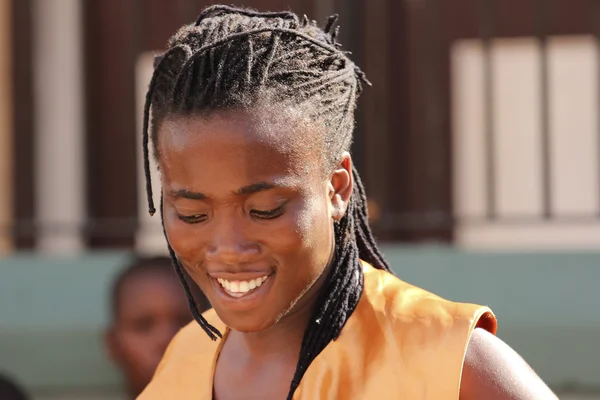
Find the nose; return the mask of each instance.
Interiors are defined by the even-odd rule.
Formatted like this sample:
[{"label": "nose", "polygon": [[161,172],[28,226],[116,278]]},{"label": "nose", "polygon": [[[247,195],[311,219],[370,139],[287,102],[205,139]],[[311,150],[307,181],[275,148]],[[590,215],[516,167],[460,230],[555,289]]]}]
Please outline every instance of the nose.
[{"label": "nose", "polygon": [[217,262],[225,264],[237,264],[249,262],[252,258],[257,256],[260,251],[258,244],[249,239],[242,222],[238,222],[232,219],[223,220],[221,221],[214,221],[214,228],[212,232],[212,239],[207,249],[206,258],[209,261]]}]

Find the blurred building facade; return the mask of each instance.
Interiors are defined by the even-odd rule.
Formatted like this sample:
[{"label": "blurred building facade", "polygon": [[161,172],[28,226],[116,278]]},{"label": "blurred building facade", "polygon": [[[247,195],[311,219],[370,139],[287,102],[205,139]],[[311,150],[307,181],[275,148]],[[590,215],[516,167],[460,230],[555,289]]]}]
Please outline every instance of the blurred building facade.
[{"label": "blurred building facade", "polygon": [[[458,300],[488,303],[507,318],[506,337],[556,386],[600,387],[600,380],[589,367],[600,360],[600,353],[566,350],[569,342],[589,343],[600,330],[600,298],[591,284],[600,273],[600,180],[600,2],[593,0],[247,0],[242,4],[262,10],[290,9],[322,22],[332,13],[340,13],[341,39],[373,84],[360,98],[354,154],[376,214],[373,223],[393,265],[405,279]],[[134,249],[145,253],[165,251],[158,217],[147,217],[141,158],[140,116],[145,89],[152,70],[152,58],[180,25],[192,22],[201,9],[214,2],[193,0],[0,0],[0,227],[0,249],[6,256],[0,263],[0,286],[16,296],[20,293],[8,278],[22,279],[21,289],[52,296],[48,288],[32,287],[26,278],[49,271],[39,265],[41,257],[50,257],[55,273],[51,287],[58,291],[75,275],[81,288],[66,292],[83,296],[86,287],[97,296],[82,301],[93,311],[85,316],[75,307],[70,311],[72,325],[82,317],[86,332],[80,339],[85,344],[95,332],[94,317],[102,319],[102,293],[93,290]],[[116,379],[99,363],[99,351],[86,358],[79,378],[36,381],[26,357],[15,370],[35,387],[111,388]],[[0,357],[19,354],[10,343],[26,323],[17,315],[37,308],[25,305],[19,309],[6,305],[14,299],[0,296]],[[106,272],[90,274],[98,280],[88,280],[78,266],[101,268],[101,254],[108,254]],[[559,351],[537,344],[541,338],[566,345]],[[2,345],[3,314],[11,330]],[[95,370],[99,379],[84,379]],[[56,347],[69,345],[59,338]],[[559,359],[563,367],[550,366]]]},{"label": "blurred building facade", "polygon": [[[505,2],[465,0],[453,2],[380,0],[369,2],[342,0],[285,2],[272,0],[246,2],[257,9],[291,9],[322,21],[333,12],[341,13],[342,39],[373,83],[360,101],[354,157],[365,178],[371,200],[379,211],[375,222],[380,240],[391,242],[451,241],[468,246],[491,246],[505,241],[510,248],[516,224],[531,236],[539,236],[533,226],[543,226],[542,234],[561,236],[566,226],[574,230],[572,246],[600,247],[598,220],[600,213],[598,114],[597,6],[595,1]],[[15,149],[3,159],[3,192],[1,205],[5,248],[68,252],[88,249],[144,247],[153,224],[146,219],[140,171],[139,121],[141,101],[151,67],[152,55],[164,48],[168,36],[212,2],[191,0],[165,1],[4,0],[6,23],[5,68],[4,149]],[[560,239],[548,238],[550,245],[564,245]]]}]

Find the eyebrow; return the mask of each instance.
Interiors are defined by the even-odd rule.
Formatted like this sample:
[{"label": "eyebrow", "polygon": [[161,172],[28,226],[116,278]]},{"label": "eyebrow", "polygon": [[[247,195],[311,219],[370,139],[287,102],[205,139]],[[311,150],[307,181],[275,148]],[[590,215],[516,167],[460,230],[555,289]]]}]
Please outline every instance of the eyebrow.
[{"label": "eyebrow", "polygon": [[188,199],[195,200],[202,200],[207,198],[207,197],[204,193],[190,191],[186,189],[181,189],[179,190],[173,190],[169,192],[169,193],[171,197]]},{"label": "eyebrow", "polygon": [[[284,187],[284,185],[277,184],[265,182],[261,182],[253,184],[241,188],[234,192],[235,195],[240,196],[254,194],[260,192],[271,190],[280,187]],[[181,189],[168,192],[171,196],[177,198],[181,198],[193,200],[203,200],[208,197],[205,193],[190,191],[186,189]]]},{"label": "eyebrow", "polygon": [[253,194],[259,192],[271,190],[281,186],[276,184],[264,182],[261,182],[242,187],[235,192],[236,195],[246,195]]}]

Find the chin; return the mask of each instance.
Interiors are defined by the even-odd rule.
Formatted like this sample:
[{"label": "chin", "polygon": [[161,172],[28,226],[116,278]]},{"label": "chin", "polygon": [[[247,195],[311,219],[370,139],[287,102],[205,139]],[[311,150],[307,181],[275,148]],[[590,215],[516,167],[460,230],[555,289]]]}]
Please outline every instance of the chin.
[{"label": "chin", "polygon": [[243,333],[258,333],[267,330],[277,324],[280,318],[270,318],[257,315],[253,313],[249,313],[245,315],[235,315],[230,312],[219,312],[219,309],[215,308],[215,310],[222,322],[232,330]]}]

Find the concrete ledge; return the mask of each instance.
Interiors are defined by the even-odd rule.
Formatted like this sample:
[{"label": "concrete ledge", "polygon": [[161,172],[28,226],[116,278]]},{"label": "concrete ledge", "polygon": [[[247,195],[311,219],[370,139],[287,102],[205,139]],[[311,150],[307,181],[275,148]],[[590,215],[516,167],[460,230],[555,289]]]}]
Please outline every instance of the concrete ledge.
[{"label": "concrete ledge", "polygon": [[60,389],[79,390],[118,390],[120,386],[117,373],[105,355],[102,342],[101,331],[97,329],[86,331],[77,331],[69,330],[52,332],[26,331],[4,332],[0,333],[0,370],[8,371],[13,376],[25,387],[40,391],[51,391]]},{"label": "concrete ledge", "polygon": [[[600,253],[474,253],[445,248],[426,247],[420,248],[385,247],[386,256],[402,279],[452,300],[488,304],[499,318],[499,335],[524,356],[542,377],[554,387],[600,388],[600,347],[596,344],[600,335]],[[0,371],[8,372],[34,392],[81,391],[95,390],[112,393],[119,385],[119,380],[103,352],[101,334],[106,318],[108,287],[114,275],[128,259],[127,253],[94,253],[71,259],[43,259],[33,255],[20,255],[0,260]]]},{"label": "concrete ledge", "polygon": [[499,321],[499,336],[524,356],[544,380],[557,389],[564,387],[595,390],[600,389],[600,375],[597,370],[600,363],[600,289],[600,252],[548,252],[544,253],[510,252],[464,252],[456,249],[441,247],[398,247],[384,247],[385,255],[399,277],[404,280],[452,300],[484,304],[491,307]]}]

